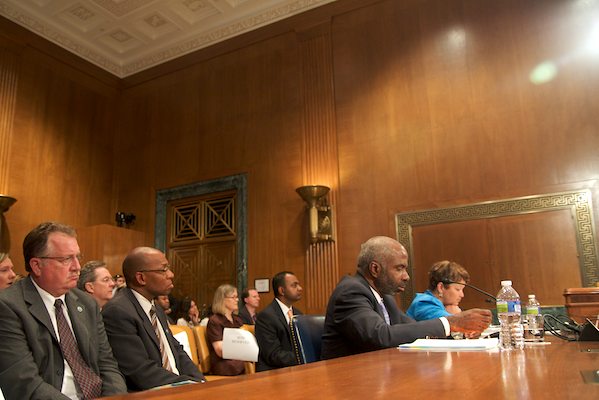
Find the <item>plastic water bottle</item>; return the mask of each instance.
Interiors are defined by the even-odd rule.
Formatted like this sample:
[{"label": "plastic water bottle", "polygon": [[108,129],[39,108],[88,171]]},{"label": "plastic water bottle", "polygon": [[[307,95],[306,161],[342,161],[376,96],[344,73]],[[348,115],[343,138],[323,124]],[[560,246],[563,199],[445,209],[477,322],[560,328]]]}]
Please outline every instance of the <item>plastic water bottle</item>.
[{"label": "plastic water bottle", "polygon": [[541,314],[540,305],[534,294],[528,294],[528,302],[525,308],[526,311],[523,319],[524,329],[524,342],[542,342],[544,339],[544,324],[543,315]]},{"label": "plastic water bottle", "polygon": [[520,349],[524,347],[523,334],[523,327],[521,323],[521,309],[520,298],[518,294],[512,287],[512,283],[509,279],[501,282],[501,288],[497,296],[497,312],[500,325],[500,333],[499,337],[500,347],[505,350],[516,349]]}]

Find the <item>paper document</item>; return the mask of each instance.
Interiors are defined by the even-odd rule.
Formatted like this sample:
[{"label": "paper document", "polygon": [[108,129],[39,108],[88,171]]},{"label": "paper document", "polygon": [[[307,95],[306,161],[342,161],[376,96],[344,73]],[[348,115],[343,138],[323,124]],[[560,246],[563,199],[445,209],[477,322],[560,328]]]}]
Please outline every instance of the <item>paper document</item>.
[{"label": "paper document", "polygon": [[464,351],[481,350],[488,350],[496,348],[498,345],[498,338],[488,338],[486,339],[467,339],[461,340],[439,339],[418,339],[414,342],[397,346],[401,349],[439,350],[445,351],[452,350]]},{"label": "paper document", "polygon": [[499,333],[501,329],[499,325],[491,325],[481,333],[481,338],[483,338]]},{"label": "paper document", "polygon": [[189,342],[189,339],[186,332],[182,331],[178,333],[173,335],[176,340],[182,345],[186,353],[189,355],[190,359],[192,359],[192,355]]},{"label": "paper document", "polygon": [[246,361],[257,362],[259,349],[254,335],[250,332],[242,329],[224,328],[222,352],[224,359],[229,359]]}]

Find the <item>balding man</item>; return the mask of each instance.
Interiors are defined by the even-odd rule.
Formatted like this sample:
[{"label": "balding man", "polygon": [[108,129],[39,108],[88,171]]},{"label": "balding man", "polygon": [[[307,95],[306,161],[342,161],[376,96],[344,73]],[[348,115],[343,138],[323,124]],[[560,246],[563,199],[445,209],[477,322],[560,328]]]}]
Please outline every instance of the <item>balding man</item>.
[{"label": "balding man", "polygon": [[116,296],[105,305],[102,312],[107,333],[120,369],[125,377],[128,389],[132,392],[188,380],[200,382],[204,381],[204,377],[169,330],[166,317],[161,307],[155,305],[154,299],[161,295],[168,295],[172,289],[174,275],[164,254],[159,250],[147,247],[140,247],[132,250],[126,257],[123,263],[123,273],[127,286],[118,292]]},{"label": "balding man", "polygon": [[77,285],[79,289],[88,293],[95,299],[101,309],[113,296],[113,290],[115,284],[109,271],[103,261],[88,261],[82,268]]},{"label": "balding man", "polygon": [[408,257],[406,250],[400,243],[389,237],[378,236],[370,239],[361,246],[356,275],[344,277],[339,283],[330,298],[328,303],[322,340],[322,359],[328,359],[391,347],[426,337],[447,337],[452,332],[465,332],[473,334],[482,332],[491,322],[491,314],[490,310],[473,309],[446,317],[417,322],[405,315],[397,306],[394,297],[397,293],[404,290],[409,278],[407,271]]}]

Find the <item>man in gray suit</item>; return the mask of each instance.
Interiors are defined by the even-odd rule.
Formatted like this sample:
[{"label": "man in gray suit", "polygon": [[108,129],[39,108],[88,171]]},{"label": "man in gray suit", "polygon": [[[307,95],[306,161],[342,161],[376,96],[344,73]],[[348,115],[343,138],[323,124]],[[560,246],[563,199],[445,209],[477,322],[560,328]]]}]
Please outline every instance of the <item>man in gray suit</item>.
[{"label": "man in gray suit", "polygon": [[322,359],[328,359],[391,347],[428,336],[435,337],[448,337],[452,331],[480,333],[491,323],[491,314],[489,310],[473,309],[449,316],[436,319],[416,322],[398,309],[394,295],[404,290],[409,278],[407,271],[408,256],[404,247],[392,238],[379,236],[371,238],[361,246],[356,275],[344,277],[339,283],[330,298],[328,303],[322,340]]},{"label": "man in gray suit", "polygon": [[111,351],[97,303],[85,293],[75,288],[80,270],[80,253],[75,231],[70,226],[49,222],[39,225],[26,236],[23,245],[24,257],[29,277],[22,279],[0,293],[0,379],[0,385],[6,399],[84,399],[126,393],[126,385]]},{"label": "man in gray suit", "polygon": [[188,381],[204,382],[204,377],[197,367],[170,332],[165,314],[162,308],[156,305],[154,300],[157,296],[169,294],[173,287],[173,273],[164,254],[160,250],[148,247],[139,247],[132,250],[126,257],[123,263],[123,271],[127,286],[118,292],[116,296],[106,304],[102,311],[108,336],[120,368],[126,379],[129,391],[137,391],[174,383]]}]

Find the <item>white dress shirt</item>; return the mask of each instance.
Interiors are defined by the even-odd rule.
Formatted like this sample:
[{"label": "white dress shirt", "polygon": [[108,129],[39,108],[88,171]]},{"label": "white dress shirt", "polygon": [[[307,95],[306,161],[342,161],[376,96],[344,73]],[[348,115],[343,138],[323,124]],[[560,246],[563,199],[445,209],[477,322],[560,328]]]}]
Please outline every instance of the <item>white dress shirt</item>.
[{"label": "white dress shirt", "polygon": [[[56,336],[60,340],[57,324],[55,310],[55,302],[57,299],[61,299],[64,305],[62,311],[71,330],[73,330],[71,321],[67,311],[67,305],[64,294],[59,297],[55,297],[43,289],[32,279],[34,285],[40,295],[47,310],[55,332]],[[64,373],[61,393],[73,400],[77,400],[81,398],[81,394],[77,390],[72,370],[67,361],[63,356],[64,368]],[[73,339],[77,340],[73,331]]]},{"label": "white dress shirt", "polygon": [[[179,375],[179,372],[177,368],[175,358],[167,339],[162,325],[158,319],[158,325],[160,333],[159,339],[166,350],[168,359],[173,373]],[[138,301],[140,305],[144,311],[150,322],[151,321],[150,312],[152,306],[156,307],[160,307],[159,305],[155,305],[153,301],[150,301],[144,297],[144,296],[132,289],[132,292]]]}]

